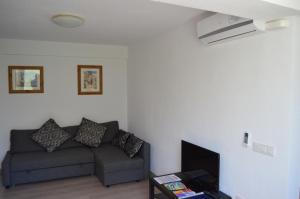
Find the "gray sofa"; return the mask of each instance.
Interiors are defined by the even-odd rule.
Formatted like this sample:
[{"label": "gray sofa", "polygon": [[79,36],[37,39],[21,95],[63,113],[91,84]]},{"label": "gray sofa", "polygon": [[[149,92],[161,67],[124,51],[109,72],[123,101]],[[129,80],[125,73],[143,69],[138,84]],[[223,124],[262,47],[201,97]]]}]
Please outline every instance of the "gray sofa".
[{"label": "gray sofa", "polygon": [[[111,144],[113,137],[120,131],[119,126],[117,121],[101,123],[108,128],[103,140],[103,144],[97,148],[90,148],[78,143],[71,138],[53,152],[49,153],[31,139],[31,135],[36,130],[11,130],[11,146],[2,163],[2,175],[3,185],[7,188],[19,184],[43,181],[70,177],[90,175],[96,175],[101,182],[106,186],[125,182],[142,180],[148,177],[150,161],[150,145],[145,142],[137,155],[131,159],[119,148]],[[74,137],[77,132],[78,126],[63,127],[68,132]]]}]

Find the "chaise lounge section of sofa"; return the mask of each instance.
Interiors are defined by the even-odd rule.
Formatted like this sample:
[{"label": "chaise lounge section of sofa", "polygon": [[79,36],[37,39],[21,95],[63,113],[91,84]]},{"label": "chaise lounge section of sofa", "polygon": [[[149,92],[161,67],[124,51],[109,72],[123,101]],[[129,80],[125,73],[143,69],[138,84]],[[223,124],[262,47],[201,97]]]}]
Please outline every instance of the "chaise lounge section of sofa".
[{"label": "chaise lounge section of sofa", "polygon": [[[32,140],[31,137],[36,130],[11,130],[11,146],[2,163],[2,175],[3,185],[7,188],[20,184],[80,176],[92,175],[96,175],[101,182],[106,186],[126,182],[142,180],[148,177],[150,162],[150,144],[145,141],[139,153],[134,158],[130,158],[119,148],[111,144],[114,136],[120,131],[117,120],[112,122],[102,123],[107,129],[103,142],[99,148],[90,148],[75,141],[71,138],[63,144],[56,150],[50,153]],[[74,138],[79,126],[71,126],[62,128],[66,131]]]}]

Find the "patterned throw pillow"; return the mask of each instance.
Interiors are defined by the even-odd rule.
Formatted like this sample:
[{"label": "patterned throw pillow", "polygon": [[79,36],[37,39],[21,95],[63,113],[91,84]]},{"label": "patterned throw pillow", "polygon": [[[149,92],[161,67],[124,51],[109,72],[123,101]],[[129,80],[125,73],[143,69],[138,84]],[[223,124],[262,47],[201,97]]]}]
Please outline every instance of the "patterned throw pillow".
[{"label": "patterned throw pillow", "polygon": [[70,135],[60,127],[56,123],[53,119],[49,119],[43,126],[32,135],[32,139],[43,147],[49,152],[52,152],[58,147],[66,141],[72,136]]},{"label": "patterned throw pillow", "polygon": [[130,133],[120,130],[118,134],[113,138],[112,143],[115,146],[117,146],[123,150],[125,149],[125,147],[128,137],[129,139]]},{"label": "patterned throw pillow", "polygon": [[127,141],[125,147],[125,153],[131,158],[132,158],[138,153],[142,146],[144,142],[145,141],[143,141],[135,136],[134,135],[130,135],[130,136]]},{"label": "patterned throw pillow", "polygon": [[102,126],[102,125],[92,121],[85,118],[83,118],[77,133],[76,137],[74,138],[76,141],[89,146],[94,147],[99,147],[99,146],[101,143],[106,131],[106,127]]}]

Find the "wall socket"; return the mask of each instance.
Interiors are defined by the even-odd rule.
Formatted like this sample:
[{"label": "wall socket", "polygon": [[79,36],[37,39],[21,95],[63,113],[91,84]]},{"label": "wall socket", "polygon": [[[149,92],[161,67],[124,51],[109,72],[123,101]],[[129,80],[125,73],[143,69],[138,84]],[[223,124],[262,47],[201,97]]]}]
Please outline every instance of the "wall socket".
[{"label": "wall socket", "polygon": [[264,144],[254,142],[253,145],[253,151],[256,152],[266,155],[273,157],[275,154],[275,150],[273,146],[269,146]]}]

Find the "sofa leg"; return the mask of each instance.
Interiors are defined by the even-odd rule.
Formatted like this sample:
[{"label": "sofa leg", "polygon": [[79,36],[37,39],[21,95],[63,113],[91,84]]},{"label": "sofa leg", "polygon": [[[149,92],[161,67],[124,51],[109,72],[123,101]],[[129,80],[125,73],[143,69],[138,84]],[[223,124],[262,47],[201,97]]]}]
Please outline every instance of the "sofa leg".
[{"label": "sofa leg", "polygon": [[136,182],[140,182],[140,180],[136,180]]},{"label": "sofa leg", "polygon": [[111,185],[106,185],[107,188],[111,187],[109,186]]},{"label": "sofa leg", "polygon": [[10,189],[10,186],[5,186],[5,189]]}]

